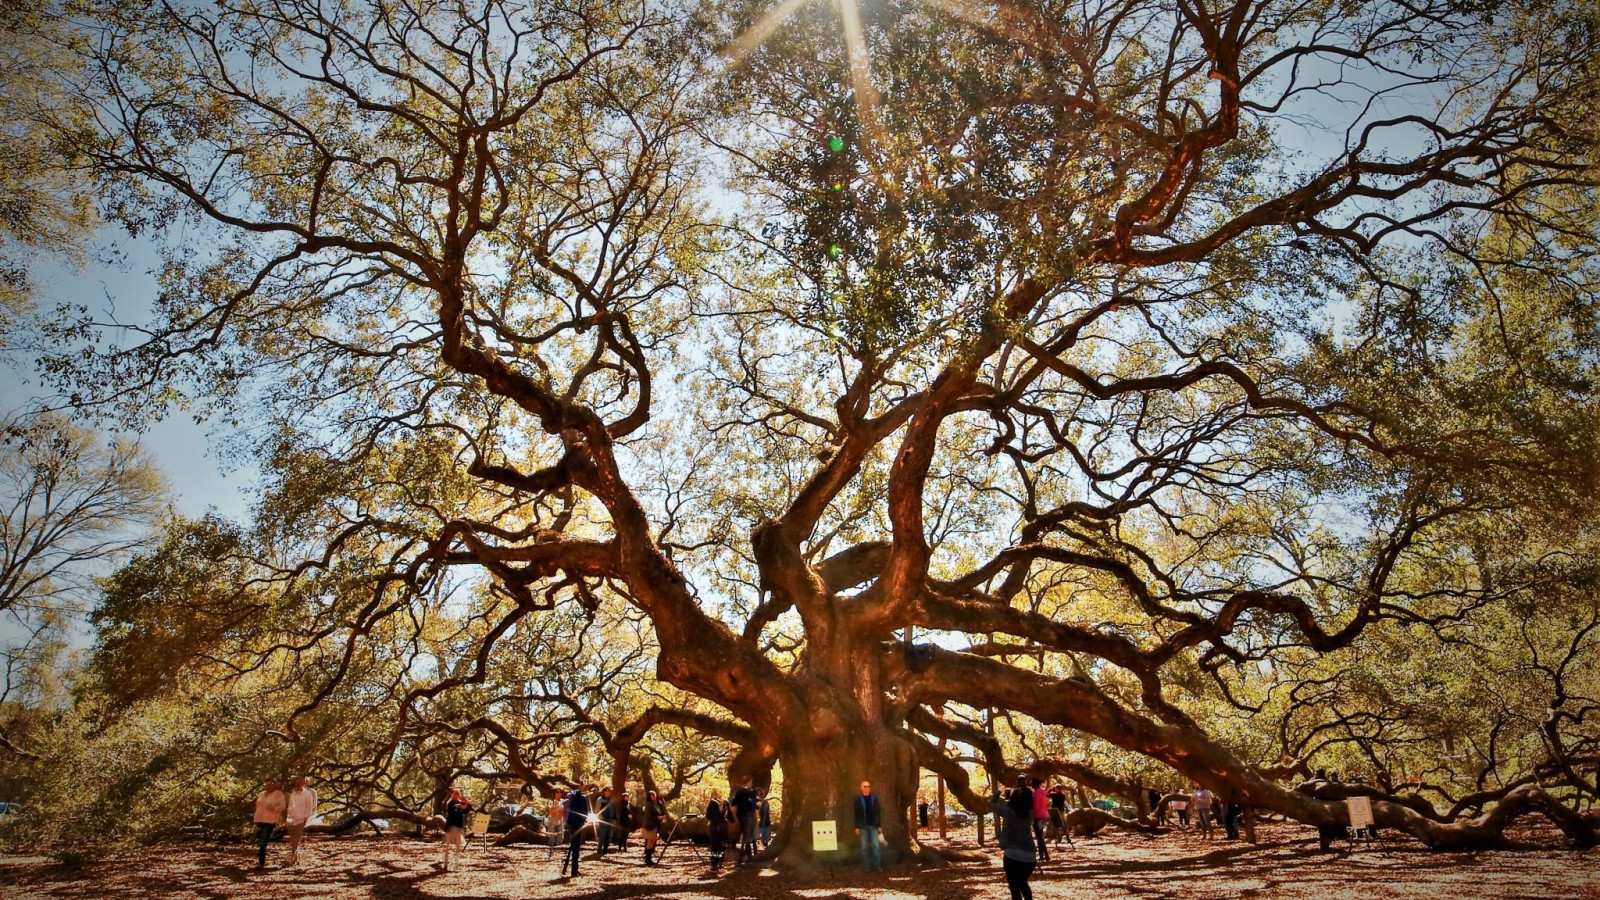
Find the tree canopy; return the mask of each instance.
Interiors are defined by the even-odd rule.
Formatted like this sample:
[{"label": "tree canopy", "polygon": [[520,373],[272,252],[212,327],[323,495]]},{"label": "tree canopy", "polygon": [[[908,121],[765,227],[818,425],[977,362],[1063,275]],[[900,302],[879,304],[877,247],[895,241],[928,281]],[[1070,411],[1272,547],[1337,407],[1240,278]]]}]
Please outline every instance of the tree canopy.
[{"label": "tree canopy", "polygon": [[1584,844],[1597,833],[1551,790],[1594,795],[1596,376],[1596,9],[1592,3],[1050,2],[645,3],[138,3],[80,0],[84,113],[59,124],[107,219],[161,244],[165,261],[152,319],[84,352],[77,339],[104,331],[91,314],[57,321],[47,366],[82,402],[138,423],[154,397],[179,396],[242,428],[268,482],[249,523],[189,522],[107,582],[96,676],[124,704],[203,686],[245,735],[229,758],[269,752],[397,806],[405,774],[513,774],[543,789],[576,776],[562,742],[590,741],[614,762],[613,780],[663,764],[682,785],[703,738],[726,743],[730,777],[782,771],[784,835],[836,808],[863,777],[879,785],[894,851],[917,853],[908,814],[921,769],[939,772],[975,810],[981,789],[955,755],[978,753],[993,779],[1032,769],[1115,790],[1194,783],[1316,826],[1342,822],[1341,784],[1294,791],[1282,779],[1327,762],[1367,771],[1378,820],[1438,847],[1492,844],[1515,816],[1536,809]]}]

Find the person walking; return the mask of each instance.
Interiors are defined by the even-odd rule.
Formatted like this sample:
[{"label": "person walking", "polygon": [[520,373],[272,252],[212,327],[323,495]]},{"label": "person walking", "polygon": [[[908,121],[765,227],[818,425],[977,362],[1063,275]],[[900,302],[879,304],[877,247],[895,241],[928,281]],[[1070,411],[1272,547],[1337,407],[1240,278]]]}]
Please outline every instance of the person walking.
[{"label": "person walking", "polygon": [[266,856],[268,844],[274,832],[285,820],[287,804],[286,796],[275,779],[269,779],[263,784],[263,789],[256,799],[253,819],[258,847],[258,861],[255,869],[260,870],[266,869]]},{"label": "person walking", "polygon": [[1035,848],[1029,822],[1032,811],[1032,796],[1022,790],[1013,791],[1008,801],[1003,801],[997,784],[990,799],[990,810],[1001,819],[996,831],[996,839],[1002,849],[1002,865],[1011,900],[1032,900],[1030,879],[1035,867]]},{"label": "person walking", "polygon": [[739,867],[754,859],[756,854],[757,817],[759,805],[759,798],[753,786],[753,778],[747,775],[732,797],[732,801],[739,832],[739,851],[735,867]]},{"label": "person walking", "polygon": [[710,868],[713,873],[719,871],[726,850],[727,830],[727,816],[723,804],[714,797],[709,800],[705,814],[708,825],[708,837]]},{"label": "person walking", "polygon": [[1031,783],[1032,792],[1031,799],[1032,830],[1035,838],[1038,862],[1048,861],[1049,855],[1045,832],[1049,814],[1049,799],[1040,778],[1034,777]]},{"label": "person walking", "polygon": [[860,783],[860,794],[855,799],[853,806],[855,832],[859,838],[862,862],[866,872],[881,871],[882,863],[879,842],[879,835],[882,825],[881,810],[880,803],[867,780]]},{"label": "person walking", "polygon": [[466,817],[473,808],[472,802],[453,784],[449,790],[445,806],[445,828],[442,845],[443,857],[441,868],[446,872],[450,871],[450,862],[452,848],[463,856],[465,848]]},{"label": "person walking", "polygon": [[299,850],[304,838],[306,828],[314,816],[317,803],[316,793],[308,786],[306,777],[297,777],[292,780],[292,790],[286,798],[286,821],[290,846],[288,864],[292,866],[299,864]]},{"label": "person walking", "polygon": [[758,822],[761,843],[764,851],[770,846],[772,835],[771,810],[767,789],[762,789],[759,793]]},{"label": "person walking", "polygon": [[658,864],[654,858],[660,830],[666,818],[666,809],[659,799],[656,791],[648,790],[642,810],[642,821],[644,841],[644,862],[646,866],[653,866]]},{"label": "person walking", "polygon": [[1191,794],[1190,809],[1196,823],[1204,838],[1209,839],[1213,836],[1211,813],[1214,795],[1203,787],[1197,786]]},{"label": "person walking", "polygon": [[566,876],[570,867],[571,878],[579,876],[579,861],[585,826],[589,824],[590,814],[590,804],[581,784],[567,795],[565,803],[565,825],[570,843],[562,866],[562,876]]}]

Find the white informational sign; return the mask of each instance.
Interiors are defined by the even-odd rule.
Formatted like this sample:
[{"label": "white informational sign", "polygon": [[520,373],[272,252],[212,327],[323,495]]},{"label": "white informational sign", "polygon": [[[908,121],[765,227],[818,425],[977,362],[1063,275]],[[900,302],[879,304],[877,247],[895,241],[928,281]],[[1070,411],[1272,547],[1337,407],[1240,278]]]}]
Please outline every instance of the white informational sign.
[{"label": "white informational sign", "polygon": [[829,852],[837,850],[837,826],[835,821],[831,820],[813,822],[813,852]]},{"label": "white informational sign", "polygon": [[1355,828],[1369,827],[1375,824],[1373,816],[1370,796],[1347,797],[1346,803],[1350,818],[1350,827]]}]

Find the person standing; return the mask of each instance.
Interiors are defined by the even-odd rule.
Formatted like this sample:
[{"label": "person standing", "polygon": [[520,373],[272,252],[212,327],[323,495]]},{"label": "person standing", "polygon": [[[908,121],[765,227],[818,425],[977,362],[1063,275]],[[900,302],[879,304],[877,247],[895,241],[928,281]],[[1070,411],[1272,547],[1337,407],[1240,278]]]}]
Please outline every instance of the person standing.
[{"label": "person standing", "polygon": [[287,804],[286,796],[275,779],[268,779],[264,784],[263,789],[256,799],[253,817],[258,847],[258,862],[255,868],[261,870],[266,868],[266,859],[267,847],[273,833],[285,820]]},{"label": "person standing", "polygon": [[1049,857],[1045,834],[1049,813],[1049,800],[1041,779],[1034,777],[1031,784],[1032,791],[1031,798],[1032,831],[1035,837],[1037,858],[1039,862],[1047,861]]},{"label": "person standing", "polygon": [[705,814],[708,826],[708,835],[709,855],[711,872],[719,871],[726,850],[727,830],[727,818],[723,805],[716,797],[709,799]]},{"label": "person standing", "polygon": [[598,819],[596,827],[598,854],[603,857],[609,850],[616,816],[616,811],[612,795],[614,791],[609,787],[605,787],[601,793],[597,802],[597,808]]},{"label": "person standing", "polygon": [[623,790],[614,803],[614,829],[613,840],[616,850],[625,851],[627,846],[627,838],[630,831],[630,817],[632,813],[632,805],[629,800],[630,794]]},{"label": "person standing", "polygon": [[739,831],[739,850],[736,866],[742,866],[748,861],[752,861],[756,854],[757,817],[759,805],[759,798],[753,786],[753,778],[747,775],[731,799]]},{"label": "person standing", "polygon": [[474,806],[457,787],[452,785],[449,790],[445,806],[445,828],[443,840],[443,858],[442,867],[446,872],[450,871],[451,850],[455,849],[460,856],[465,849],[466,817]]},{"label": "person standing", "polygon": [[553,791],[551,800],[551,804],[546,815],[544,825],[551,849],[559,846],[565,830],[566,806],[563,794],[559,791]]},{"label": "person standing", "polygon": [[1213,833],[1212,829],[1211,810],[1214,795],[1203,787],[1197,786],[1191,794],[1190,807],[1195,822],[1205,838],[1210,839]]},{"label": "person standing", "polygon": [[655,849],[657,845],[660,831],[666,817],[666,809],[659,799],[656,791],[648,790],[642,812],[642,821],[644,840],[644,862],[646,866],[658,865],[654,858]]},{"label": "person standing", "polygon": [[925,830],[929,828],[929,802],[925,799],[920,798],[917,807],[919,828]]},{"label": "person standing", "polygon": [[855,799],[853,806],[855,831],[859,839],[862,862],[866,871],[881,871],[882,863],[879,845],[879,835],[882,825],[880,804],[868,781],[863,781],[860,785],[860,794]]},{"label": "person standing", "polygon": [[1052,788],[1048,795],[1052,825],[1056,830],[1055,842],[1058,847],[1066,830],[1066,807],[1067,797],[1064,787],[1058,782]]},{"label": "person standing", "polygon": [[760,839],[764,850],[770,846],[772,833],[771,828],[771,809],[767,790],[763,789],[759,792],[758,823],[760,831]]},{"label": "person standing", "polygon": [[1035,867],[1035,849],[1029,822],[1032,810],[1031,797],[1023,790],[1013,791],[1008,801],[1003,802],[997,785],[990,800],[990,810],[1001,819],[996,831],[996,839],[1002,849],[1002,864],[1011,900],[1032,900],[1030,879]]},{"label": "person standing", "polygon": [[567,876],[569,867],[572,878],[579,876],[579,860],[585,825],[589,824],[590,812],[589,798],[584,793],[583,787],[579,785],[567,795],[565,806],[565,825],[569,840],[569,847],[563,863],[562,875]]},{"label": "person standing", "polygon": [[297,777],[292,780],[292,790],[286,801],[286,821],[290,846],[288,865],[298,865],[298,854],[306,829],[315,813],[317,801],[315,792],[307,786],[307,778]]}]

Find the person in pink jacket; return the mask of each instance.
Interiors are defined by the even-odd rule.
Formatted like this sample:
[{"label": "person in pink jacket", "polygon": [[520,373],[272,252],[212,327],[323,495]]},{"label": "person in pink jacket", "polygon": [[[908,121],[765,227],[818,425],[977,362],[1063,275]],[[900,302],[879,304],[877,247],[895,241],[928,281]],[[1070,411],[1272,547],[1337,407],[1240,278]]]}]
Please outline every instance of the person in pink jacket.
[{"label": "person in pink jacket", "polygon": [[287,805],[287,798],[275,779],[268,779],[256,800],[253,817],[258,847],[258,862],[255,869],[265,869],[266,861],[267,847],[273,833],[284,822]]},{"label": "person in pink jacket", "polygon": [[1036,844],[1038,862],[1048,861],[1049,856],[1045,833],[1049,817],[1049,798],[1040,778],[1034,777],[1031,782],[1032,790],[1032,829]]}]

